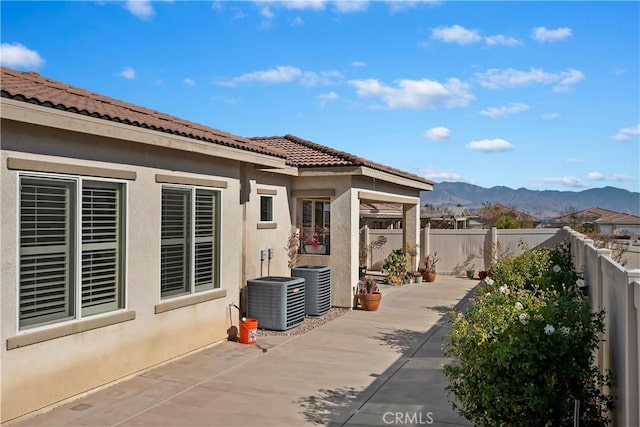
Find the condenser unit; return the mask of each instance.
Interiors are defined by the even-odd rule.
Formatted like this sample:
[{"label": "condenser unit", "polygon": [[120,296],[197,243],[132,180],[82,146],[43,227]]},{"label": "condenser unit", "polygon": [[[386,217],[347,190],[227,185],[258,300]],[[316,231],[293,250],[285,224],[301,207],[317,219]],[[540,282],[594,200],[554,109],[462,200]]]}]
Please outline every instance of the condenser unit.
[{"label": "condenser unit", "polygon": [[258,319],[258,328],[282,331],[290,329],[297,326],[303,322],[305,317],[305,282],[304,278],[292,277],[267,276],[247,281],[248,317]]},{"label": "condenser unit", "polygon": [[291,270],[292,276],[297,277],[304,278],[305,282],[305,311],[307,315],[314,316],[321,316],[327,313],[331,307],[331,271],[329,266],[316,266],[308,265],[296,267]]}]

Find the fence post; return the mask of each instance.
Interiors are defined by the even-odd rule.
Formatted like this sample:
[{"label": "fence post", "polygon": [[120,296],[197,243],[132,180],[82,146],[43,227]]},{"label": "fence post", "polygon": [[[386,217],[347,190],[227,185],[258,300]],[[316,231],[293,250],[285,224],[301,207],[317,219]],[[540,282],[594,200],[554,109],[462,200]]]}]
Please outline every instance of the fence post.
[{"label": "fence post", "polygon": [[640,318],[639,314],[640,298],[640,269],[629,270],[627,274],[628,280],[628,285],[626,289],[627,311],[625,330],[626,352],[625,357],[626,389],[624,393],[626,412],[622,424],[630,426],[635,425],[640,425],[640,410],[638,406],[640,399],[640,354],[638,333],[640,333]]},{"label": "fence post", "polygon": [[491,260],[490,265],[494,265],[497,260],[498,260],[499,250],[498,229],[495,227],[491,227],[490,234],[491,232]]},{"label": "fence post", "polygon": [[[597,259],[597,277],[590,280],[597,280],[597,285],[599,289],[599,292],[602,292],[602,306],[605,310],[605,317],[604,321],[605,327],[605,331],[600,338],[601,338],[601,344],[598,348],[598,358],[600,361],[600,370],[603,374],[611,370],[612,364],[611,334],[611,330],[610,326],[612,321],[612,315],[608,307],[610,306],[609,295],[609,291],[604,288],[604,282],[603,265],[604,259],[611,259],[611,251],[607,249],[596,249]],[[605,387],[605,392],[611,392],[611,389]]]}]

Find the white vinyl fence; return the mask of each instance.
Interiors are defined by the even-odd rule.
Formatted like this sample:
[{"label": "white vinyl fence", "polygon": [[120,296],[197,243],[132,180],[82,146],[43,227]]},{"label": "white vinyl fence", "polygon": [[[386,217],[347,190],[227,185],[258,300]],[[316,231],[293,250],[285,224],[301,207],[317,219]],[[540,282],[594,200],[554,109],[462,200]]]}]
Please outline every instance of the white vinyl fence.
[{"label": "white vinyl fence", "polygon": [[601,345],[596,356],[596,361],[602,372],[611,371],[613,379],[611,391],[615,399],[615,408],[613,414],[613,426],[640,426],[640,382],[639,378],[640,362],[639,336],[640,330],[640,269],[627,270],[612,260],[610,249],[597,249],[587,237],[566,227],[562,232],[563,236],[567,236],[570,243],[576,269],[583,271],[593,309],[597,310],[604,309],[606,313],[605,320],[605,331]]},{"label": "white vinyl fence", "polygon": [[[463,275],[468,268],[476,271],[487,270],[495,257],[509,254],[516,255],[522,253],[525,247],[532,248],[542,246],[552,247],[559,243],[558,229],[517,229],[513,230],[483,229],[434,229],[426,228],[421,230],[418,262],[422,263],[426,255],[437,253],[439,260],[437,264],[437,273]],[[379,248],[373,248],[369,250],[368,267],[373,270],[379,270],[384,260],[393,250],[402,248],[402,229],[369,229],[365,227],[362,231],[365,235],[365,241],[372,242],[383,236],[388,242]]]}]

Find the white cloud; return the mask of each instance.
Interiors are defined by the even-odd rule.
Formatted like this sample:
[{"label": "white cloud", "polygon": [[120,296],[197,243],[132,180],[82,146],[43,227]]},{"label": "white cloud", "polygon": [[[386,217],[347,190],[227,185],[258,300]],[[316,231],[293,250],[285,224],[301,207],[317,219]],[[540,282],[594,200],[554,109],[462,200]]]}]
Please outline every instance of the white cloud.
[{"label": "white cloud", "polygon": [[610,178],[614,181],[622,182],[623,181],[633,181],[634,179],[634,178],[620,174],[613,174],[612,178]]},{"label": "white cloud", "polygon": [[343,75],[337,71],[333,70],[318,73],[311,71],[305,71],[300,81],[300,83],[306,86],[329,85],[334,84],[339,81],[343,79]]},{"label": "white cloud", "polygon": [[283,83],[289,83],[302,76],[303,72],[299,68],[288,66],[278,66],[268,70],[257,71],[243,74],[225,82],[219,82],[223,85],[233,87],[237,86],[242,83],[257,82],[274,84]]},{"label": "white cloud", "polygon": [[182,81],[186,84],[189,85],[195,85],[196,81],[190,78],[186,78]]},{"label": "white cloud", "polygon": [[415,8],[421,5],[436,5],[442,2],[439,0],[413,0],[415,1],[407,0],[387,0],[386,2],[389,6],[392,13],[401,12]]},{"label": "white cloud", "polygon": [[451,132],[448,128],[444,127],[435,127],[428,130],[424,133],[425,136],[435,141],[444,141],[450,139]]},{"label": "white cloud", "polygon": [[318,98],[320,101],[320,105],[324,107],[328,101],[334,101],[339,99],[339,95],[332,91],[331,92],[325,93],[319,95]]},{"label": "white cloud", "polygon": [[291,26],[293,26],[295,27],[304,25],[304,21],[300,16],[296,16],[291,22]]},{"label": "white cloud", "polygon": [[19,68],[37,68],[43,65],[45,61],[42,58],[37,51],[32,50],[19,43],[2,43],[0,46],[0,63],[4,66]]},{"label": "white cloud", "polygon": [[380,97],[391,109],[414,109],[448,107],[460,107],[467,106],[474,98],[469,91],[469,85],[455,78],[450,78],[445,84],[426,79],[418,80],[399,80],[396,87],[387,86],[374,79],[352,80],[348,83],[355,87],[359,96],[364,97]]},{"label": "white cloud", "polygon": [[154,11],[151,5],[151,1],[147,0],[127,0],[124,5],[127,10],[134,15],[142,19],[148,19],[154,15]]},{"label": "white cloud", "polygon": [[583,161],[582,159],[576,158],[569,158],[568,160],[567,158],[567,163],[571,163],[573,164],[578,163],[582,163]]},{"label": "white cloud", "polygon": [[456,43],[462,45],[476,43],[482,41],[482,37],[479,35],[478,30],[469,30],[459,25],[454,25],[450,27],[441,26],[432,30],[431,38],[433,39],[440,40],[446,43]]},{"label": "white cloud", "polygon": [[333,70],[319,72],[309,71],[304,71],[296,67],[288,66],[279,66],[266,70],[262,70],[243,74],[226,81],[221,81],[217,83],[224,86],[235,87],[244,83],[249,83],[253,82],[269,84],[291,83],[297,82],[306,86],[328,85],[335,84],[344,78],[342,74],[337,71]]},{"label": "white cloud", "polygon": [[269,3],[273,5],[281,7],[286,9],[303,10],[309,9],[318,11],[320,10],[324,10],[327,3],[327,1],[323,0],[294,0],[290,1],[274,1]]},{"label": "white cloud", "polygon": [[581,180],[575,177],[549,177],[543,179],[544,182],[558,184],[570,187],[585,187]]},{"label": "white cloud", "polygon": [[569,90],[570,86],[577,83],[585,78],[584,74],[578,70],[572,69],[556,73],[552,73],[539,69],[532,68],[528,71],[517,70],[512,68],[504,69],[495,69],[490,69],[483,73],[476,73],[475,77],[482,87],[490,89],[508,88],[533,84],[553,84],[553,90],[557,92]]},{"label": "white cloud", "polygon": [[619,141],[625,141],[630,139],[632,135],[639,135],[640,133],[640,124],[638,124],[638,125],[634,127],[624,128],[620,129],[617,134],[614,135],[609,138]]},{"label": "white cloud", "polygon": [[515,38],[509,37],[499,34],[497,35],[489,36],[485,37],[485,43],[489,46],[506,46],[511,47],[523,44],[521,41]]},{"label": "white cloud", "polygon": [[434,181],[457,181],[470,182],[461,175],[455,172],[442,170],[437,168],[428,168],[427,170],[423,171],[420,175],[427,179]]},{"label": "white cloud", "polygon": [[545,120],[554,120],[558,118],[559,118],[560,115],[559,114],[554,112],[555,113],[546,113],[541,116],[542,119]]},{"label": "white cloud", "polygon": [[135,79],[136,75],[136,71],[131,67],[126,67],[123,71],[119,73],[120,76],[125,78],[128,79]]},{"label": "white cloud", "polygon": [[559,28],[552,30],[545,27],[537,27],[533,29],[532,38],[542,43],[549,42],[554,42],[562,40],[572,35],[572,29],[565,27]]},{"label": "white cloud", "polygon": [[597,172],[591,172],[587,174],[587,179],[590,180],[605,180],[605,176],[601,173]]},{"label": "white cloud", "polygon": [[342,0],[340,1],[334,1],[332,4],[335,11],[339,13],[345,13],[362,12],[367,10],[369,5],[369,1],[359,0]]},{"label": "white cloud", "polygon": [[467,148],[474,151],[491,152],[498,152],[511,150],[515,147],[511,143],[503,139],[485,139],[481,140],[472,141],[466,145]]},{"label": "white cloud", "polygon": [[261,16],[268,20],[270,20],[274,18],[276,16],[268,6],[264,6],[266,7],[262,7],[260,11]]},{"label": "white cloud", "polygon": [[525,111],[529,109],[529,107],[527,104],[519,103],[511,103],[506,106],[497,107],[493,107],[480,111],[480,114],[493,118],[501,117],[507,115]]},{"label": "white cloud", "polygon": [[350,64],[354,67],[365,67],[368,65],[364,62],[360,61],[355,61]]}]

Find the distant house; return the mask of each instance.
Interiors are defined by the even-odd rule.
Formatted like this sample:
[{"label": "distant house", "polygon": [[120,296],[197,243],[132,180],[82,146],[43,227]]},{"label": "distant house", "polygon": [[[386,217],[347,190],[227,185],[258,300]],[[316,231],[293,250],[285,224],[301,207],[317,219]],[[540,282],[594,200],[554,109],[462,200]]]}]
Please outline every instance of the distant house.
[{"label": "distant house", "polygon": [[468,209],[463,206],[441,207],[433,208],[428,205],[421,208],[421,223],[424,228],[428,225],[432,228],[443,228],[466,229],[471,227],[472,215]]},{"label": "distant house", "polygon": [[[422,206],[420,216],[420,227],[423,228],[428,225],[432,228],[441,228],[464,229],[469,228],[472,223],[472,216],[468,209],[462,206],[450,207],[442,207]],[[367,226],[372,229],[402,229],[402,206],[397,204],[387,203],[361,203],[360,208],[360,221],[361,227]]]},{"label": "distant house", "polygon": [[597,207],[595,207],[554,218],[551,221],[551,226],[556,227],[569,226],[574,227],[578,226],[587,232],[593,232],[612,235],[640,235],[640,217],[625,213],[617,212]]},{"label": "distant house", "polygon": [[511,220],[519,226],[515,228],[535,228],[540,227],[543,221],[541,219],[530,214],[504,205],[499,203],[494,203],[474,210],[473,214],[475,219],[485,228],[496,226],[501,229],[506,227],[500,227],[500,219],[508,221]]},{"label": "distant house", "polygon": [[[299,265],[325,265],[331,268],[332,306],[353,307],[358,277],[359,203],[393,203],[401,206],[403,244],[419,242],[420,192],[433,190],[432,181],[293,136],[245,138],[42,77],[38,74],[1,68],[1,72],[0,227],[0,363],[0,423],[49,406],[227,338],[229,331],[238,326],[240,314],[234,307],[246,310],[246,280],[266,275],[289,276],[287,243],[295,230],[303,236]],[[312,252],[304,247],[307,240],[323,243]]]}]

